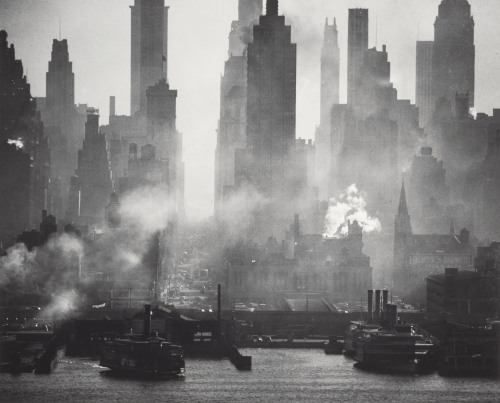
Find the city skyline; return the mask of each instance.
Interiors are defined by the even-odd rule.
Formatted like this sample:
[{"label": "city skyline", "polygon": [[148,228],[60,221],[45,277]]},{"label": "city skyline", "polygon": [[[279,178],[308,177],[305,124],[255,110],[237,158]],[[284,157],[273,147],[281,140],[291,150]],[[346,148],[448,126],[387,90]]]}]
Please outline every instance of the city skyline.
[{"label": "city skyline", "polygon": [[[9,33],[8,41],[16,46],[16,59],[21,59],[34,97],[45,96],[45,77],[53,38],[59,38],[59,15],[61,19],[61,39],[68,39],[69,54],[75,76],[75,101],[99,108],[101,112],[101,124],[107,124],[109,96],[116,96],[116,114],[129,114],[130,96],[130,10],[133,0],[91,1],[61,1],[51,0],[36,2],[2,0],[0,4],[0,27]],[[178,93],[177,129],[184,134],[184,156],[186,163],[186,211],[189,218],[207,217],[213,214],[213,162],[219,113],[220,79],[227,56],[228,38],[231,22],[237,19],[237,1],[227,1],[174,0],[165,2],[169,8],[169,83]],[[297,137],[314,138],[315,127],[319,124],[319,109],[320,58],[325,17],[331,22],[336,17],[339,33],[340,61],[340,102],[346,102],[347,22],[348,8],[369,7],[369,47],[387,45],[394,86],[398,91],[398,98],[415,101],[415,41],[420,40],[433,40],[433,28],[440,0],[416,1],[363,1],[318,1],[305,12],[301,0],[280,1],[280,15],[285,15],[286,24],[292,26],[292,41],[297,43]],[[500,68],[495,64],[500,48],[500,28],[493,23],[498,12],[494,1],[471,1],[471,6],[476,25],[476,110],[490,114],[493,108],[499,105],[500,91],[490,85],[500,79]],[[212,21],[206,16],[214,16]]]}]

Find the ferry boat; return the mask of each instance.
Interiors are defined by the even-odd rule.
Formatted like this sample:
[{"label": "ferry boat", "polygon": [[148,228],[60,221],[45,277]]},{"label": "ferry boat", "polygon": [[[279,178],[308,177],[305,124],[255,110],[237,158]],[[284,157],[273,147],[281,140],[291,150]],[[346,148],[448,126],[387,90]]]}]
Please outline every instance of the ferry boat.
[{"label": "ferry boat", "polygon": [[349,326],[346,332],[344,340],[344,345],[343,350],[345,355],[352,356],[356,354],[357,345],[357,341],[363,334],[364,330],[377,330],[381,326],[373,324],[369,324],[364,321],[352,321]]},{"label": "ferry boat", "polygon": [[356,353],[354,357],[358,367],[368,369],[391,372],[421,373],[432,372],[436,369],[437,359],[437,355],[436,344],[433,339],[418,332],[413,325],[398,324],[389,329],[365,329],[357,340]]},{"label": "ferry boat", "polygon": [[185,364],[182,347],[171,343],[160,337],[155,334],[151,334],[151,309],[150,305],[146,305],[145,310],[145,320],[144,333],[140,335],[131,334],[105,343],[103,347],[100,359],[100,366],[106,367],[116,372],[138,376],[170,376],[183,377],[185,373]]}]

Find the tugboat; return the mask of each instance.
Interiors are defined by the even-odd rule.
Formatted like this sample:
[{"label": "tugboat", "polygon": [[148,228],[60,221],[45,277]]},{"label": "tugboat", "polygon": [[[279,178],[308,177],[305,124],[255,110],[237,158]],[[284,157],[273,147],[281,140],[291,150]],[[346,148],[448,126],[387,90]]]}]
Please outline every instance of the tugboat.
[{"label": "tugboat", "polygon": [[185,365],[182,347],[171,343],[151,332],[151,305],[145,305],[145,310],[144,331],[142,335],[128,335],[105,343],[103,347],[100,359],[100,366],[106,367],[116,372],[136,376],[166,376],[183,377],[185,373]]}]

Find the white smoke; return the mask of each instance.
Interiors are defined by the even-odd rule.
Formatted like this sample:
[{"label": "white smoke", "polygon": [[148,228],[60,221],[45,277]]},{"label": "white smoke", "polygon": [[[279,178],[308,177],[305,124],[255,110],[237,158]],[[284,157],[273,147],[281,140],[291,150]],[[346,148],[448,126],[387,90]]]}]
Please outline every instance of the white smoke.
[{"label": "white smoke", "polygon": [[19,139],[10,139],[6,142],[9,144],[13,144],[15,145],[17,149],[22,149],[24,146],[24,144],[21,138],[17,138]]},{"label": "white smoke", "polygon": [[120,211],[124,226],[132,226],[137,227],[148,235],[152,234],[156,231],[166,228],[170,220],[175,213],[175,204],[169,196],[167,185],[159,185],[157,186],[148,186],[139,188],[128,194],[120,201]]},{"label": "white smoke", "polygon": [[352,221],[356,220],[362,228],[364,233],[375,231],[378,232],[382,229],[379,219],[375,217],[371,217],[366,210],[365,194],[357,189],[356,184],[352,184],[337,198],[330,198],[328,210],[325,219],[325,231],[324,236],[328,237],[339,236],[343,236],[347,235],[348,227],[348,221]]}]

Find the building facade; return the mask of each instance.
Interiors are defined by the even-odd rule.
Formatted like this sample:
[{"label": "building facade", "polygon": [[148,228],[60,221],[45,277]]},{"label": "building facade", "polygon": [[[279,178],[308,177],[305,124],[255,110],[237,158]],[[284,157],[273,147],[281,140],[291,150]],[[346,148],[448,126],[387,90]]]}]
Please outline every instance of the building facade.
[{"label": "building facade", "polygon": [[138,113],[145,113],[146,107],[146,91],[148,87],[156,84],[159,80],[167,78],[168,36],[168,7],[165,7],[164,0],[135,0],[134,5],[130,6],[131,10],[131,107],[130,111],[131,115]]},{"label": "building facade", "polygon": [[432,100],[432,59],[434,43],[433,41],[417,41],[416,46],[416,105],[419,109],[419,121],[420,127],[426,127],[429,123],[432,117],[434,106]]},{"label": "building facade", "polygon": [[471,7],[467,0],[442,0],[434,25],[434,41],[432,61],[432,68],[433,108],[436,108],[436,103],[442,98],[453,104],[456,93],[468,92],[469,96],[468,103],[469,108],[474,106],[475,79],[475,67],[474,20],[471,14]]}]

